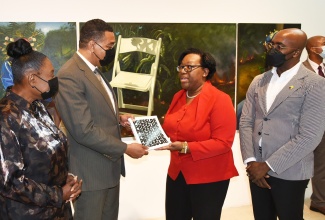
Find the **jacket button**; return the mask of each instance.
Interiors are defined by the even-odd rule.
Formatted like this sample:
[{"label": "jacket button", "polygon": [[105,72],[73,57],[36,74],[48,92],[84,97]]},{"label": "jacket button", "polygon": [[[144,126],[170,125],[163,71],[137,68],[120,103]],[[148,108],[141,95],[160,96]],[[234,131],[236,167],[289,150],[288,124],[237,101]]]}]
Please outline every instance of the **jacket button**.
[{"label": "jacket button", "polygon": [[269,118],[264,118],[264,121],[267,121],[268,119]]},{"label": "jacket button", "polygon": [[261,135],[261,132],[258,132],[258,135]]}]

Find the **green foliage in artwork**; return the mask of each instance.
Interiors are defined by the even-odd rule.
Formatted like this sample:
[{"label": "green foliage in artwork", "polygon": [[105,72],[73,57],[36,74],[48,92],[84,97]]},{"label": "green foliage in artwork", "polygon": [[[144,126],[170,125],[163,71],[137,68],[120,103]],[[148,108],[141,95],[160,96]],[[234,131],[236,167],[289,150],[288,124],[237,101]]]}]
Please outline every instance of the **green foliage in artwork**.
[{"label": "green foliage in artwork", "polygon": [[[72,22],[62,23],[58,29],[51,30],[47,32],[37,27],[37,22],[10,22],[8,23],[0,23],[0,67],[3,62],[9,58],[6,53],[6,48],[9,43],[14,41],[20,38],[23,38],[29,41],[34,50],[39,51],[47,55],[52,62],[55,69],[55,75],[58,70],[73,54],[77,50],[76,27],[76,23]],[[4,96],[4,91],[2,83],[0,85],[0,97]]]},{"label": "green foliage in artwork", "polygon": [[[171,24],[161,23],[122,23],[117,24],[112,24],[116,36],[121,35],[126,38],[129,37],[144,37],[154,39],[162,38],[162,42],[160,54],[159,64],[155,89],[155,111],[159,110],[163,112],[156,112],[157,115],[161,115],[166,111],[173,96],[177,91],[181,89],[178,76],[176,69],[179,55],[186,49],[192,47],[199,48],[212,54],[215,58],[217,62],[217,72],[211,82],[218,88],[226,92],[234,99],[235,91],[235,66],[236,44],[236,24],[230,24],[184,23],[175,23]],[[139,71],[148,73],[154,58],[149,56],[142,56],[142,53],[135,56],[128,54],[123,59],[121,66],[131,71],[137,72]],[[132,99],[130,102],[145,100],[145,98],[141,98],[143,94],[133,91],[125,91],[126,98]]]}]

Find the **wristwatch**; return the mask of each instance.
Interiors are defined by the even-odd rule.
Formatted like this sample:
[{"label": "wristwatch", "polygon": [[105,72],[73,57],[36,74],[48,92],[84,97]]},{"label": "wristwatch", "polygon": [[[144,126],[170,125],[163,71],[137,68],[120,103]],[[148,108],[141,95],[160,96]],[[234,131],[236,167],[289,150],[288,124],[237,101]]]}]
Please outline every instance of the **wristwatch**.
[{"label": "wristwatch", "polygon": [[183,142],[182,143],[182,148],[179,152],[183,154],[186,154],[188,149],[188,145],[186,141],[185,141]]}]

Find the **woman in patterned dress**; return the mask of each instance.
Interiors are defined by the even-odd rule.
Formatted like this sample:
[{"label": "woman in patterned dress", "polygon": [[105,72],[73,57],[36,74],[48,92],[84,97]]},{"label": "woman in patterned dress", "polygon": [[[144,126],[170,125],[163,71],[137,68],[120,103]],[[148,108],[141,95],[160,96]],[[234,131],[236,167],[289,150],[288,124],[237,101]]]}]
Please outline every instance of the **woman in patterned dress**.
[{"label": "woman in patterned dress", "polygon": [[75,199],[81,192],[82,181],[68,174],[67,142],[65,136],[56,126],[40,100],[49,98],[54,96],[58,89],[58,81],[54,74],[54,69],[50,60],[43,54],[33,50],[28,41],[20,39],[7,45],[7,54],[12,58],[12,69],[14,81],[14,85],[7,88],[6,94],[0,101],[0,127],[1,131],[0,148],[1,171],[0,180],[0,219],[4,220],[11,219],[15,220],[52,219],[72,219],[69,200]]}]

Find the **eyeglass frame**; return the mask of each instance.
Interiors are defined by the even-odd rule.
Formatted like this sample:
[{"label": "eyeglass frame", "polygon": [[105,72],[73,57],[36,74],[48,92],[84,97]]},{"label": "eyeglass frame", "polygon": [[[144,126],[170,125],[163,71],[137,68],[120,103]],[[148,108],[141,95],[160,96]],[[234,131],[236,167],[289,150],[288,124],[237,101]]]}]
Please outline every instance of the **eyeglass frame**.
[{"label": "eyeglass frame", "polygon": [[113,45],[114,46],[112,46],[108,49],[107,50],[103,48],[100,44],[95,41],[94,41],[99,47],[105,51],[113,49],[116,45],[116,41]]},{"label": "eyeglass frame", "polygon": [[202,65],[180,65],[176,67],[176,69],[178,72],[185,71],[187,73],[192,72],[194,70],[200,68],[198,67],[202,67]]},{"label": "eyeglass frame", "polygon": [[292,47],[284,46],[278,43],[268,42],[266,43],[265,44],[267,48],[267,49],[271,49],[274,48],[280,51],[288,48],[295,49],[299,49],[297,48]]}]

